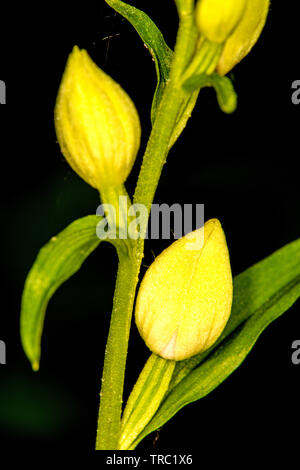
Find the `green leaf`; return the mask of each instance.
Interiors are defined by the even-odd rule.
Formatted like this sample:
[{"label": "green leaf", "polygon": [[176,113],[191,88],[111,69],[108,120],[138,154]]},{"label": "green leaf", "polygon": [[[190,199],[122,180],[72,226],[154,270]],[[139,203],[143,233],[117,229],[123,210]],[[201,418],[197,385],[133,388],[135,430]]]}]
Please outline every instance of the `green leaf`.
[{"label": "green leaf", "polygon": [[45,313],[48,302],[60,285],[78,271],[84,261],[88,256],[99,244],[101,240],[96,236],[96,227],[100,220],[100,216],[88,216],[77,220],[70,225],[58,235],[52,238],[40,251],[28,275],[26,280],[22,298],[21,313],[21,338],[24,350],[31,363],[34,370],[38,370],[40,357],[40,345]]},{"label": "green leaf", "polygon": [[130,395],[123,414],[120,440],[118,449],[123,450],[127,450],[155,413],[167,391],[175,365],[175,361],[167,361],[153,353],[148,360],[133,389]]},{"label": "green leaf", "polygon": [[207,395],[226,379],[244,360],[260,335],[267,326],[291,307],[300,295],[300,238],[298,240],[282,248],[267,258],[248,269],[234,278],[234,297],[231,317],[219,341],[206,352],[186,361],[178,362],[174,374],[173,385],[153,418],[136,440],[132,447],[133,448],[147,435],[162,426],[184,406]]},{"label": "green leaf", "polygon": [[191,77],[183,83],[183,88],[190,92],[200,89],[204,87],[212,87],[215,89],[218,103],[222,111],[229,114],[235,111],[237,106],[237,95],[235,91],[232,83],[230,79],[225,76],[221,76],[217,74],[209,75],[203,74],[199,74]]},{"label": "green leaf", "polygon": [[157,77],[157,85],[152,105],[151,114],[151,121],[154,122],[156,114],[163,92],[167,80],[169,76],[169,72],[173,54],[172,50],[166,44],[161,32],[147,14],[140,10],[119,0],[105,0],[111,7],[129,21],[138,33],[154,59]]}]

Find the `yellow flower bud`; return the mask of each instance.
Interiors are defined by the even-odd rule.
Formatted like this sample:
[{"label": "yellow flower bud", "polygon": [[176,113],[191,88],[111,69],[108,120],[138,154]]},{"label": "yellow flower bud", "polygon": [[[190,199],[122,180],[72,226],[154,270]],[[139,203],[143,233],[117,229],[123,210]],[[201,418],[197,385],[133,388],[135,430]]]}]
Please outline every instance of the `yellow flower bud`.
[{"label": "yellow flower bud", "polygon": [[[156,258],[146,273],[140,287],[136,303],[135,316],[137,326],[140,333],[150,350],[166,359],[173,360],[183,360],[208,349],[217,339],[223,330],[230,315],[232,300],[232,279],[229,256],[225,236],[220,223],[217,219],[211,219],[201,228],[176,241]],[[203,235],[204,230],[204,242],[202,248],[196,250],[191,248],[191,243],[196,243],[190,235],[196,236]]]},{"label": "yellow flower bud", "polygon": [[226,43],[217,67],[217,72],[221,75],[225,75],[248,54],[257,41],[262,31],[266,21],[270,4],[270,0],[248,0],[244,16],[234,32]]},{"label": "yellow flower bud", "polygon": [[196,6],[195,15],[196,23],[200,34],[213,43],[224,43],[225,41],[232,33],[237,26],[241,19],[245,10],[247,0],[199,0]]},{"label": "yellow flower bud", "polygon": [[55,124],[57,137],[63,154],[72,168],[89,184],[98,189],[106,188],[123,184],[131,170],[139,148],[141,131],[139,118],[134,104],[122,88],[93,62],[85,50],[80,50],[75,46],[69,57],[59,90],[55,108]]}]

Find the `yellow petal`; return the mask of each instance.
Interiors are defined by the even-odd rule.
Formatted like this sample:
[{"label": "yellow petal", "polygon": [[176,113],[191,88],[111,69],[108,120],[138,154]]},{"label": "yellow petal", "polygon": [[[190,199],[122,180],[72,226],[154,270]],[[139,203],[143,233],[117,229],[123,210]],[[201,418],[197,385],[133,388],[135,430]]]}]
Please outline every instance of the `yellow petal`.
[{"label": "yellow petal", "polygon": [[232,300],[232,280],[228,250],[224,233],[220,223],[216,218],[206,222],[205,226],[192,233],[196,236],[203,235],[204,230],[204,242],[203,247],[197,250],[191,248],[191,233],[175,242],[158,256],[148,270],[141,284],[136,302],[135,317],[136,323],[140,333],[150,350],[166,359],[175,360],[186,359],[209,348],[217,339],[223,330],[230,315]]},{"label": "yellow petal", "polygon": [[195,15],[196,23],[199,30],[200,34],[213,43],[223,43],[232,33],[237,26],[242,17],[243,13],[244,13],[247,0],[199,0],[196,6]]},{"label": "yellow petal", "polygon": [[241,21],[226,43],[224,49],[217,67],[217,72],[221,75],[225,75],[250,52],[260,36],[266,21],[270,4],[270,0],[248,0],[245,13]]},{"label": "yellow petal", "polygon": [[85,50],[80,50],[75,46],[69,57],[58,94],[55,109],[55,125],[57,137],[63,154],[72,168],[88,183],[99,190],[104,188],[123,184],[131,170],[139,148],[141,131],[139,117],[132,101],[122,88],[93,62]]}]

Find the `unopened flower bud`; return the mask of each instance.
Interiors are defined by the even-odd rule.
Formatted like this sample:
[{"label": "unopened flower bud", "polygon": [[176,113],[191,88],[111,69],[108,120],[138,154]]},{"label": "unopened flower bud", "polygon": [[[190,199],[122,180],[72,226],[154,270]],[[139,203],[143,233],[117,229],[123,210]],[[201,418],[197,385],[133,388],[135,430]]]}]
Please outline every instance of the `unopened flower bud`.
[{"label": "unopened flower bud", "polygon": [[224,43],[226,40],[233,32],[239,23],[245,10],[247,0],[198,0],[195,13],[196,24],[201,35],[213,43]]},{"label": "unopened flower bud", "polygon": [[93,62],[85,50],[80,50],[75,46],[69,57],[59,90],[55,110],[55,124],[57,137],[63,154],[72,168],[89,184],[99,190],[105,188],[119,186],[124,183],[133,165],[139,148],[141,131],[139,118],[134,104],[122,88]]},{"label": "unopened flower bud", "polygon": [[[183,360],[208,349],[217,339],[223,330],[230,315],[232,300],[232,279],[229,256],[225,236],[220,223],[217,219],[211,219],[201,228],[176,241],[156,258],[146,273],[139,290],[136,304],[135,317],[138,330],[150,350],[166,359],[173,360]],[[191,249],[192,235],[196,236],[203,235],[204,229],[204,242],[202,248],[195,250]]]},{"label": "unopened flower bud", "polygon": [[266,21],[270,4],[270,0],[248,0],[245,12],[242,19],[232,35],[231,36],[226,43],[217,67],[217,72],[221,75],[225,75],[248,54],[257,41],[262,31]]}]

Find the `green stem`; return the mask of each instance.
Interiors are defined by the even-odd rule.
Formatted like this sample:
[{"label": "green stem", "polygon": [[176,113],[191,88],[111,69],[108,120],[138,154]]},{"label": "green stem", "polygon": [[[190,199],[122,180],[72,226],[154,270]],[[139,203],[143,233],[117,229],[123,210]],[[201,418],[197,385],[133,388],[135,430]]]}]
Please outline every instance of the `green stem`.
[{"label": "green stem", "polygon": [[190,61],[195,49],[197,40],[197,33],[194,21],[193,1],[189,0],[179,0],[177,5],[180,18],[180,22],[169,81],[167,82],[148,143],[144,156],[134,196],[134,203],[145,205],[149,213],[163,167],[165,162],[169,148],[170,141],[182,104],[186,102],[188,96],[186,92],[182,90],[180,78],[186,66]]},{"label": "green stem", "polygon": [[138,278],[138,271],[128,256],[119,253],[119,262],[110,327],[106,346],[105,357],[102,380],[100,407],[98,421],[98,425],[96,447],[97,450],[116,450],[118,446],[122,405],[123,388],[127,353],[131,319],[135,289]]},{"label": "green stem", "polygon": [[[123,388],[130,327],[133,305],[144,248],[144,241],[143,236],[134,243],[134,257],[130,258],[120,254],[119,266],[114,297],[113,309],[105,356],[102,382],[100,408],[98,422],[96,450],[117,450],[121,426],[121,415]],[[170,79],[166,87],[149,140],[144,157],[135,193],[134,202],[145,205],[149,213],[164,163],[166,159],[172,135],[179,112],[187,97],[186,92],[181,89],[179,79],[195,48],[197,36],[195,29],[193,15],[193,0],[179,0],[178,7],[180,22]],[[144,234],[146,230],[146,220],[143,227]]]},{"label": "green stem", "polygon": [[115,232],[118,239],[127,239],[128,221],[128,217],[127,215],[131,202],[124,185],[114,187],[106,188],[101,190],[100,195],[104,211],[105,216],[109,226],[110,230]]}]

